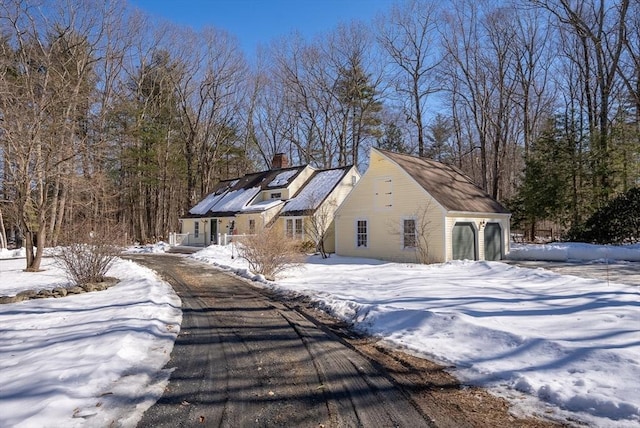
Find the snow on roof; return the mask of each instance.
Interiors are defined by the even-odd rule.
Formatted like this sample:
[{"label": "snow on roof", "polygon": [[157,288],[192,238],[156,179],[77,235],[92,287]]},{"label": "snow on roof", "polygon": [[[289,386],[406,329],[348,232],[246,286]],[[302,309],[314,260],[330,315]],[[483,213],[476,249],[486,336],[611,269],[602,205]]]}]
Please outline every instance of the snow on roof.
[{"label": "snow on roof", "polygon": [[345,169],[341,168],[315,172],[317,173],[309,180],[307,185],[293,198],[288,201],[282,212],[284,213],[289,212],[309,210],[316,210],[345,174]]},{"label": "snow on roof", "polygon": [[236,212],[241,210],[260,192],[261,188],[259,187],[253,187],[248,189],[240,189],[231,191],[225,194],[210,210],[214,212]]},{"label": "snow on roof", "polygon": [[190,214],[199,215],[203,215],[207,213],[216,203],[220,201],[225,194],[221,194],[211,193],[204,199],[197,204],[192,208],[189,211]]},{"label": "snow on roof", "polygon": [[283,201],[276,199],[265,200],[260,202],[243,207],[242,210],[246,212],[251,211],[259,211],[266,210],[275,206],[279,205],[283,203]]},{"label": "snow on roof", "polygon": [[290,178],[294,176],[299,170],[299,169],[290,170],[284,171],[278,174],[266,187],[282,187],[287,185]]}]

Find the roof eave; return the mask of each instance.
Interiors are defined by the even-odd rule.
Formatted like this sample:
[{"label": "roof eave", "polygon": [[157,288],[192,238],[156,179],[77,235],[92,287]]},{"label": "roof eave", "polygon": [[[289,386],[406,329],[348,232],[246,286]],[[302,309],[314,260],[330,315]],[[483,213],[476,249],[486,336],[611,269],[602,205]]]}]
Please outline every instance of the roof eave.
[{"label": "roof eave", "polygon": [[456,215],[475,216],[480,217],[503,216],[511,217],[512,214],[509,212],[481,212],[465,211],[447,210],[446,215],[451,216]]}]

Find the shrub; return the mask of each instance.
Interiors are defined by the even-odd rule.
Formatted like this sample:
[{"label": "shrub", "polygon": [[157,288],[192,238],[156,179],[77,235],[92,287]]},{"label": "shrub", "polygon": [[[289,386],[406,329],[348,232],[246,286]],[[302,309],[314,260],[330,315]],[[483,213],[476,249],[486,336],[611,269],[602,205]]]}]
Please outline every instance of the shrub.
[{"label": "shrub", "polygon": [[76,285],[82,286],[91,283],[99,283],[104,281],[107,271],[117,256],[120,252],[120,248],[110,243],[106,237],[111,235],[107,234],[96,235],[92,232],[87,234],[79,234],[76,236],[88,236],[81,242],[73,242],[61,247],[55,256],[56,260],[66,273],[68,278]]},{"label": "shrub", "polygon": [[635,187],[611,200],[608,204],[597,211],[582,224],[575,225],[567,234],[566,239],[572,241],[602,244],[626,244],[640,242],[640,187]]},{"label": "shrub", "polygon": [[297,243],[298,247],[298,251],[303,253],[307,253],[307,254],[315,252],[318,249],[319,245],[316,245],[313,241],[309,240],[304,240],[306,241],[299,242]]},{"label": "shrub", "polygon": [[257,234],[246,236],[240,239],[241,244],[238,248],[239,255],[248,262],[251,270],[255,273],[264,275],[268,280],[274,280],[276,275],[287,269],[303,262],[304,256],[299,249],[299,241],[285,238],[280,231],[272,227],[264,229]]}]

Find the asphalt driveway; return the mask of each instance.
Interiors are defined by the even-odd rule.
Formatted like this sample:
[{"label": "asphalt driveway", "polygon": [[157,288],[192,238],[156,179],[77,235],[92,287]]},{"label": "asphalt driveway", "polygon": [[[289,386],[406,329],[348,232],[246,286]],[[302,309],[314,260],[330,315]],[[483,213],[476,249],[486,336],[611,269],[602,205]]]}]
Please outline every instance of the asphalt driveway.
[{"label": "asphalt driveway", "polygon": [[355,427],[420,427],[433,426],[430,418],[423,414],[400,387],[369,360],[311,319],[270,298],[263,292],[230,275],[203,264],[183,257],[167,255],[145,255],[126,257],[155,270],[168,280],[183,301],[183,323],[167,368],[175,368],[164,394],[155,405],[146,411],[138,426],[145,427],[218,426],[228,427],[260,426]]}]

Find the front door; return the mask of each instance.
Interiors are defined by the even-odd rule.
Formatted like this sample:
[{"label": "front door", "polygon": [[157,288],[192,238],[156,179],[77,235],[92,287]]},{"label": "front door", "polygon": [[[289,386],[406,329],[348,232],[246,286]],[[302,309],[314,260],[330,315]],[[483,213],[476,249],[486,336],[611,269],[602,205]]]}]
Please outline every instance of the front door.
[{"label": "front door", "polygon": [[211,222],[210,233],[210,243],[213,244],[218,244],[217,235],[217,227],[218,223],[217,219],[213,218],[212,218],[210,222]]}]

